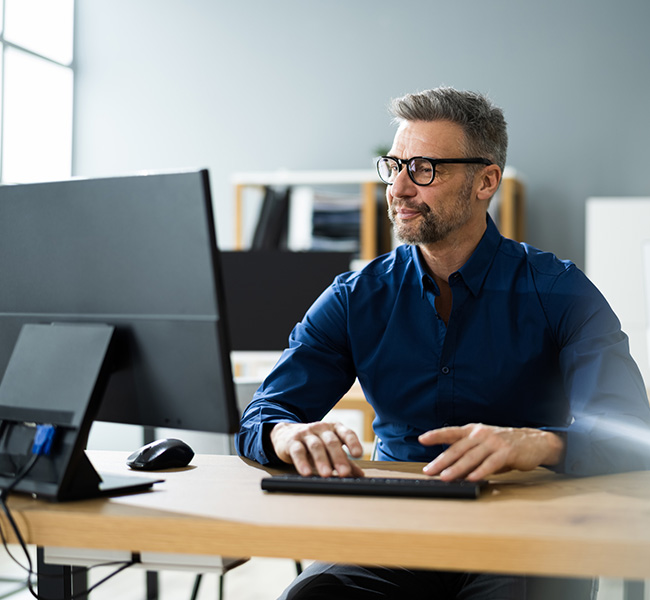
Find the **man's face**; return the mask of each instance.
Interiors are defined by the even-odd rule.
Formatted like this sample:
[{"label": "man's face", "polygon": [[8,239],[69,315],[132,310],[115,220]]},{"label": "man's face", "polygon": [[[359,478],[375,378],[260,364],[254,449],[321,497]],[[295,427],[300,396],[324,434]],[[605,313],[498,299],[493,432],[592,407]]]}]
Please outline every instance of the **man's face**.
[{"label": "man's face", "polygon": [[[410,178],[404,166],[392,186],[387,186],[388,215],[393,224],[396,237],[402,242],[413,244],[433,244],[445,240],[453,233],[462,229],[464,225],[477,216],[473,191],[473,177],[467,175],[472,166],[459,164],[436,165],[435,180],[428,186],[417,186]],[[464,133],[461,127],[448,121],[416,122],[402,122],[397,132],[389,155],[401,159],[423,156],[434,158],[459,158],[464,156],[462,145]]]}]

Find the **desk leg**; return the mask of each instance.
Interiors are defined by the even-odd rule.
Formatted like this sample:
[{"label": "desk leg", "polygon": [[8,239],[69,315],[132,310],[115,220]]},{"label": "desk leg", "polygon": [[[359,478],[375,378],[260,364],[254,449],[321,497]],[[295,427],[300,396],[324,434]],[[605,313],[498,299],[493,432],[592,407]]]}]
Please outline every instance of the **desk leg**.
[{"label": "desk leg", "polygon": [[159,594],[159,583],[158,572],[154,571],[146,571],[146,596],[147,600],[158,600]]},{"label": "desk leg", "polygon": [[644,600],[645,596],[645,582],[642,580],[625,580],[624,585],[623,596],[624,600]]},{"label": "desk leg", "polygon": [[44,562],[44,552],[43,548],[37,547],[37,576],[38,594],[45,598],[60,598],[63,600],[69,600],[72,595],[72,584],[71,567],[65,566],[48,564]]},{"label": "desk leg", "polygon": [[43,548],[37,547],[37,583],[39,596],[46,598],[55,598],[58,600],[70,600],[74,594],[75,600],[87,600],[88,579],[87,578],[87,569],[79,567],[73,568],[69,566],[56,565],[45,563]]},{"label": "desk leg", "polygon": [[72,569],[72,592],[75,600],[88,600],[88,570],[83,567],[76,567]]}]

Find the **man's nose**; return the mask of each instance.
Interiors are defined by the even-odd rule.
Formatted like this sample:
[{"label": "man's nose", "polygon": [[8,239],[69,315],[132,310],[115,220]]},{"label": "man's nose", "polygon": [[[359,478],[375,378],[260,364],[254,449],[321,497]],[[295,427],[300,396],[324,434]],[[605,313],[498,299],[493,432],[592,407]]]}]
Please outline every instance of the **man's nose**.
[{"label": "man's nose", "polygon": [[391,195],[395,197],[410,196],[417,192],[416,186],[410,178],[408,172],[407,173],[408,166],[404,165],[395,178],[391,188]]}]

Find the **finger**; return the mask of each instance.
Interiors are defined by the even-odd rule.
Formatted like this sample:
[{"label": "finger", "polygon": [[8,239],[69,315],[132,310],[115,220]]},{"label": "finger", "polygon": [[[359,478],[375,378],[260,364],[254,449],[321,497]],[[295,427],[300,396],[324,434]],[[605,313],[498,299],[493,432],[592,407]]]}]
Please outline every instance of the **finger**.
[{"label": "finger", "polygon": [[489,444],[482,444],[477,446],[466,454],[452,465],[440,473],[441,480],[450,480],[464,478],[473,481],[486,478],[495,473],[508,469],[508,457],[509,453],[507,448],[501,446],[495,447]]},{"label": "finger", "polygon": [[291,443],[288,449],[288,454],[291,461],[299,474],[303,476],[308,476],[313,474],[312,462],[309,459],[307,449],[301,440],[296,440]]},{"label": "finger", "polygon": [[479,465],[476,468],[466,475],[466,479],[472,481],[476,481],[480,480],[507,469],[507,450],[501,449],[490,455]]},{"label": "finger", "polygon": [[445,468],[439,471],[440,478],[447,481],[464,478],[482,464],[491,454],[489,448],[484,445],[478,445],[459,456],[455,461]]},{"label": "finger", "polygon": [[[335,439],[330,441],[328,436],[323,435],[323,439],[330,454],[331,463],[334,465],[335,473],[332,474],[342,477],[349,477],[347,476],[361,477],[365,476],[363,469],[352,460],[350,458],[341,444],[341,439],[338,435]],[[346,446],[349,443],[353,444],[353,449],[356,455],[360,457],[363,453],[363,448],[355,433],[341,425],[340,427],[345,431],[340,431],[340,435],[345,436],[347,441]],[[348,446],[348,451],[352,452]]]},{"label": "finger", "polygon": [[351,456],[358,458],[363,455],[363,447],[356,433],[340,423],[335,423],[334,429],[339,438],[340,438],[347,448]]},{"label": "finger", "polygon": [[333,470],[332,476],[337,477],[351,477],[356,478],[365,477],[365,473],[363,469],[353,460],[349,462],[349,472],[345,473],[342,473],[337,470]]},{"label": "finger", "polygon": [[352,472],[352,468],[350,460],[343,447],[342,441],[338,435],[333,431],[326,431],[321,434],[321,439],[324,444],[326,452],[328,453],[330,463],[336,472],[336,475],[344,477],[349,476]]},{"label": "finger", "polygon": [[428,431],[422,434],[418,437],[418,441],[422,444],[428,446],[442,444],[452,444],[466,436],[467,432],[461,427],[453,426],[451,427],[445,427]]},{"label": "finger", "polygon": [[352,468],[352,472],[351,475],[355,477],[365,477],[365,473],[364,470],[355,462],[353,460],[350,464]]},{"label": "finger", "polygon": [[462,437],[459,441],[455,442],[439,455],[430,463],[424,467],[424,472],[429,475],[435,475],[440,474],[446,469],[458,462],[465,455],[474,448],[481,444],[475,437]]},{"label": "finger", "polygon": [[319,435],[310,434],[303,437],[303,443],[306,449],[309,457],[318,475],[325,477],[331,476],[334,469],[334,466],[331,460],[330,455],[322,438],[323,434]]}]

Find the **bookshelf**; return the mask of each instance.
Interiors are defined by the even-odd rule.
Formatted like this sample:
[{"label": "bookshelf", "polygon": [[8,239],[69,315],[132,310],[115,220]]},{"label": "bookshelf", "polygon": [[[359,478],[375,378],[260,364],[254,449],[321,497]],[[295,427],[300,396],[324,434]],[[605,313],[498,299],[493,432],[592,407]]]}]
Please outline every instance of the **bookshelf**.
[{"label": "bookshelf", "polygon": [[500,231],[504,236],[521,242],[525,241],[526,230],[525,197],[525,187],[523,179],[514,168],[506,166],[503,173],[501,184],[496,196],[492,201],[495,211],[494,217]]},{"label": "bookshelf", "polygon": [[269,186],[332,186],[351,185],[358,186],[361,198],[360,239],[359,257],[363,260],[370,260],[389,248],[378,232],[378,221],[377,198],[378,192],[383,186],[374,170],[289,171],[282,170],[271,172],[235,173],[232,178],[235,198],[235,250],[244,249],[244,190],[249,187],[262,188]]}]

